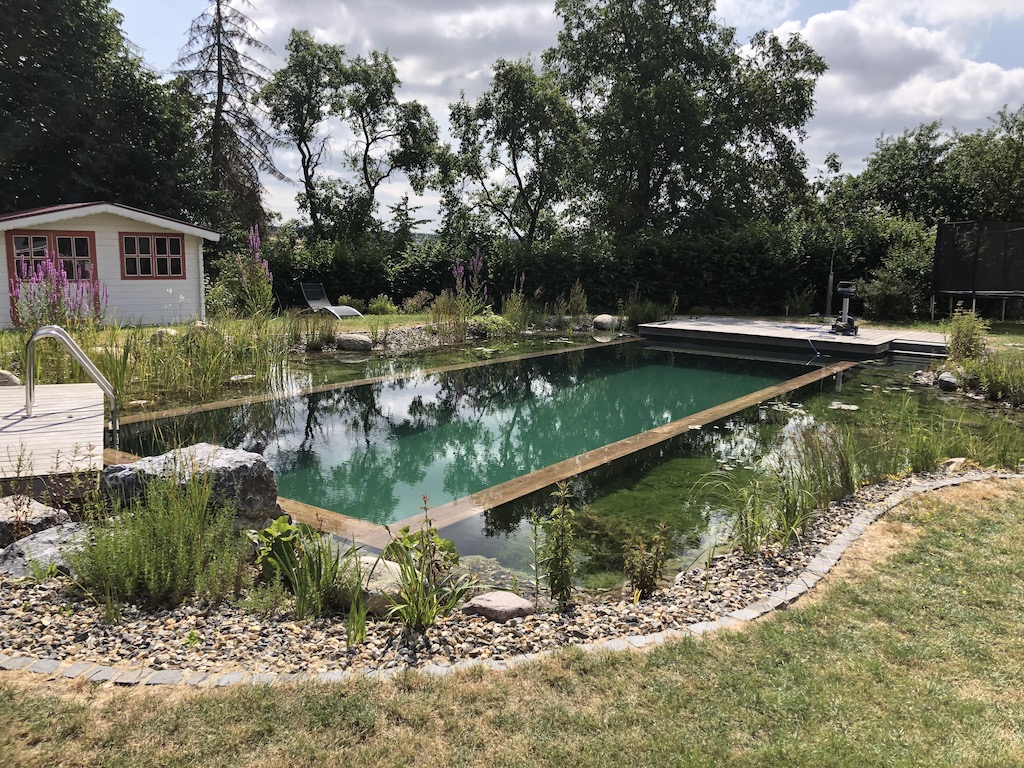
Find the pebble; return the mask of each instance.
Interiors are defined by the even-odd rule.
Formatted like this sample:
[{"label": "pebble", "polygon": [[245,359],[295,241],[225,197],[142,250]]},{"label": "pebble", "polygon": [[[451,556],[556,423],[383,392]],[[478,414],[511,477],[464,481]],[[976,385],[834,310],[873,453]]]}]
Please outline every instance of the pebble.
[{"label": "pebble", "polygon": [[736,550],[714,557],[708,570],[697,568],[677,574],[674,583],[635,605],[632,600],[581,601],[566,613],[556,613],[542,602],[539,612],[501,625],[457,612],[441,618],[420,637],[405,637],[399,624],[383,620],[369,621],[365,642],[348,647],[344,616],[299,623],[288,617],[259,618],[229,604],[207,612],[195,604],[151,614],[136,606],[123,606],[121,624],[107,624],[101,606],[75,593],[72,584],[62,576],[40,583],[0,575],[0,653],[41,658],[57,658],[118,666],[128,664],[207,671],[235,665],[256,672],[290,673],[323,668],[357,670],[431,664],[448,665],[466,659],[515,656],[569,644],[664,631],[714,619],[765,598],[790,582],[860,511],[873,506],[912,481],[907,479],[871,486],[829,506],[799,543],[787,550],[771,549],[751,556]]}]

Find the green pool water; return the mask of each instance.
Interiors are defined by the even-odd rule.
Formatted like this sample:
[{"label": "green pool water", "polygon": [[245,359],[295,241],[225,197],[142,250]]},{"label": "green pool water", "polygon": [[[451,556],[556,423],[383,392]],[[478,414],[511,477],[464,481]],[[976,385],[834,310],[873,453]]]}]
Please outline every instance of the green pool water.
[{"label": "green pool water", "polygon": [[807,370],[802,366],[650,350],[632,343],[541,356],[428,375],[419,374],[235,409],[216,418],[220,434],[203,435],[197,426],[187,429],[193,439],[209,439],[244,448],[258,447],[276,474],[281,496],[384,525],[414,515],[426,495],[431,508],[786,380]]}]

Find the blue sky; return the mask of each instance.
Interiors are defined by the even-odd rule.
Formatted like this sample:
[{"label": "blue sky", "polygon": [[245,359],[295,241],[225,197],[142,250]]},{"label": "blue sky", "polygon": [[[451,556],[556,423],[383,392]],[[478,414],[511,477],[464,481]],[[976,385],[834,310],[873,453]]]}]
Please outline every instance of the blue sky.
[{"label": "blue sky", "polygon": [[[988,126],[988,118],[1005,105],[1015,110],[1024,100],[1024,0],[718,0],[718,15],[744,38],[761,28],[800,33],[827,61],[831,70],[819,81],[816,110],[804,147],[812,166],[820,166],[828,152],[838,153],[846,171],[858,171],[880,134],[893,135],[931,120],[942,120],[945,128],[971,131]],[[491,64],[499,57],[512,59],[539,54],[553,43],[558,30],[552,0],[295,0],[254,0],[246,11],[262,30],[261,38],[278,54],[261,59],[272,69],[282,66],[285,39],[293,27],[309,29],[319,41],[344,44],[350,55],[385,48],[399,61],[400,97],[423,100],[444,128],[449,106],[463,90],[471,98],[487,87]],[[122,29],[149,65],[159,71],[168,70],[185,41],[190,22],[208,6],[203,0],[111,0],[124,17]],[[285,219],[295,216],[295,186],[267,179],[267,203]],[[298,154],[284,149],[275,156],[282,172],[297,177]],[[382,208],[410,191],[400,180],[381,190]],[[436,216],[434,194],[412,199],[423,205],[422,216]],[[346,139],[343,127],[336,124],[328,127],[341,145]]]}]

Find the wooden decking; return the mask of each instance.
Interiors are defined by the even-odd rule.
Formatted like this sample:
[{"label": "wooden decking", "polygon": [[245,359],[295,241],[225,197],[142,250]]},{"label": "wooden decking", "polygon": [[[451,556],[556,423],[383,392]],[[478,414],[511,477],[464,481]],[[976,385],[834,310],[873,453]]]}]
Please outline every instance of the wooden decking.
[{"label": "wooden decking", "polygon": [[40,385],[35,388],[35,401],[31,418],[25,415],[25,387],[0,387],[0,479],[25,478],[98,471],[102,467],[104,424],[104,398],[100,387],[90,384]]},{"label": "wooden decking", "polygon": [[875,358],[891,354],[931,356],[945,356],[947,352],[943,335],[935,332],[887,329],[871,327],[861,328],[858,334],[849,336],[832,333],[830,323],[805,323],[722,317],[699,317],[686,319],[677,319],[641,325],[639,331],[642,338],[649,341],[738,350],[747,350],[785,354],[860,360]]}]

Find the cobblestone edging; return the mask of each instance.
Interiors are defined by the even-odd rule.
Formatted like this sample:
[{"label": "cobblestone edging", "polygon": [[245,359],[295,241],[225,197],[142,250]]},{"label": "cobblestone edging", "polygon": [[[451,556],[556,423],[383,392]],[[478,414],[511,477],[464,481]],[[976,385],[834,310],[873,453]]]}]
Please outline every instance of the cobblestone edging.
[{"label": "cobblestone edging", "polygon": [[[180,685],[213,688],[242,684],[267,684],[305,681],[328,682],[342,681],[358,675],[374,678],[388,678],[411,669],[429,675],[443,675],[466,668],[477,667],[503,671],[557,652],[559,648],[514,656],[506,659],[466,659],[450,665],[430,664],[413,667],[396,667],[378,670],[331,670],[308,673],[260,673],[241,670],[208,673],[173,669],[127,669],[90,662],[0,654],[0,670],[21,670],[44,676],[51,680],[78,679],[98,683],[108,682],[118,686],[143,686]],[[686,637],[696,637],[723,629],[733,629],[754,621],[775,610],[784,609],[808,591],[838,563],[845,552],[867,529],[879,517],[914,496],[952,486],[992,479],[1024,479],[1024,474],[1010,474],[973,472],[911,485],[888,496],[881,502],[857,514],[839,535],[828,545],[818,552],[792,582],[765,598],[713,620],[690,624],[681,630],[670,629],[652,634],[619,637],[562,647],[575,647],[587,651],[615,651],[645,648]]]}]

